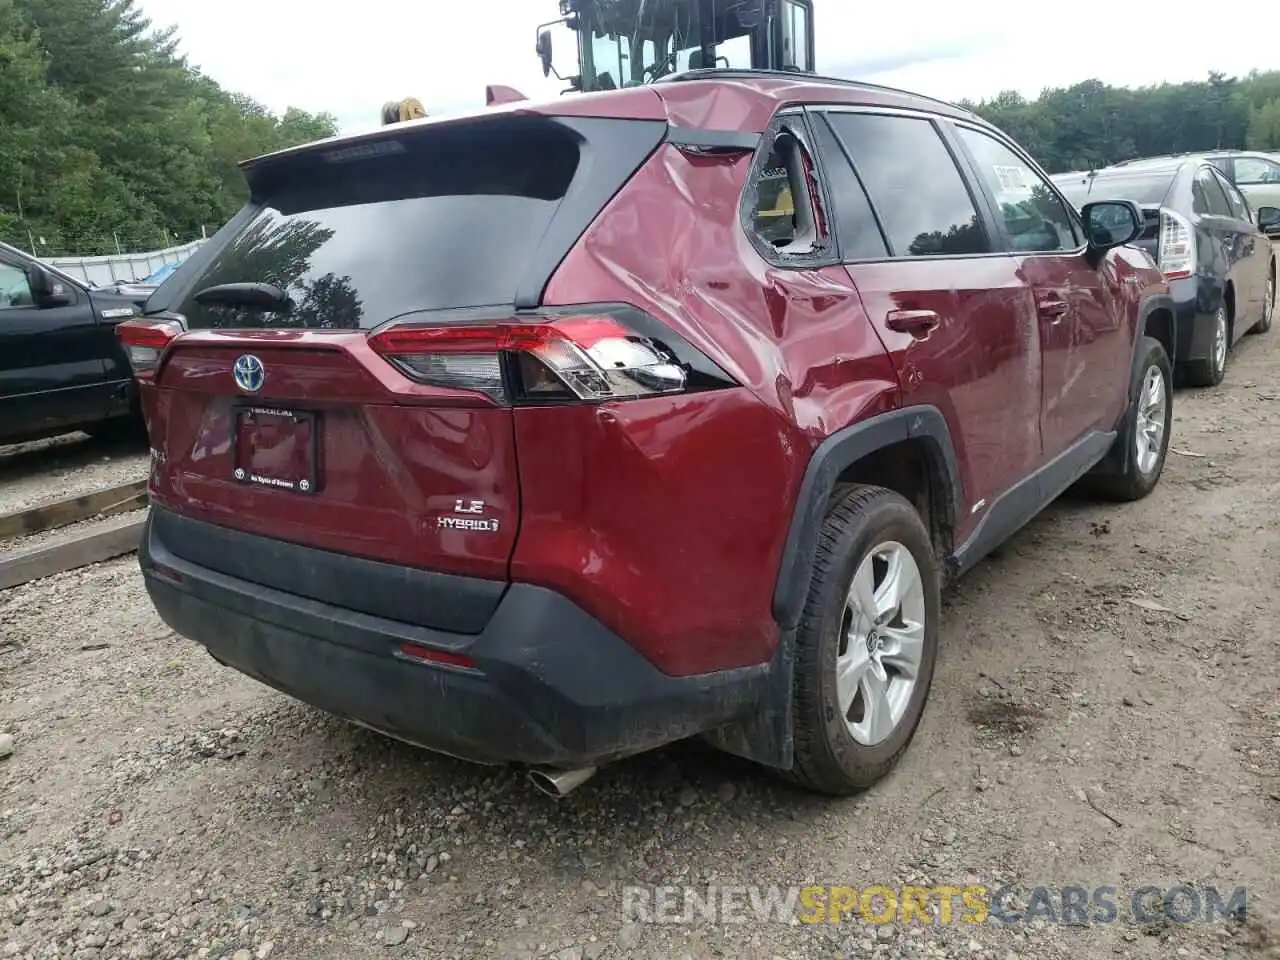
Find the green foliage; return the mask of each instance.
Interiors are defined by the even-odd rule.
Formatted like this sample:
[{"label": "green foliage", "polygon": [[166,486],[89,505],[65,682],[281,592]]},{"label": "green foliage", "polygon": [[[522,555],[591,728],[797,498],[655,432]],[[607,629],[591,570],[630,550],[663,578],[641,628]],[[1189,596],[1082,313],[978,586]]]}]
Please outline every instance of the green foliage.
[{"label": "green foliage", "polygon": [[1253,109],[1250,116],[1248,140],[1250,148],[1260,150],[1280,150],[1280,97],[1269,101]]},{"label": "green foliage", "polygon": [[292,108],[279,118],[245,96],[226,91],[191,67],[177,53],[173,30],[155,31],[132,0],[0,0],[0,240],[47,255],[115,253],[117,241],[125,250],[141,250],[192,239],[219,226],[243,203],[247,192],[237,165],[242,159],[334,134],[337,121],[328,114],[314,115]]},{"label": "green foliage", "polygon": [[1009,90],[991,100],[965,104],[1013,137],[1050,172],[1081,170],[1139,157],[1224,148],[1280,149],[1280,71],[1254,72],[1242,79],[1211,72],[1206,81],[1159,85],[1135,89],[1112,87],[1094,79],[1066,88],[1047,89],[1033,102]]},{"label": "green foliage", "polygon": [[[244,95],[224,90],[178,56],[173,30],[155,30],[132,0],[0,0],[0,239],[45,255],[112,253],[118,244],[134,251],[191,239],[220,225],[244,202],[246,190],[238,165],[242,159],[334,134],[336,119],[291,108],[278,117]],[[969,106],[1014,137],[1051,172],[1094,167],[1133,157],[1216,148],[1280,149],[1280,70],[1235,78],[1213,73],[1205,81],[1126,89],[1091,80],[1067,88],[1047,89],[1033,102],[1012,91]]]}]

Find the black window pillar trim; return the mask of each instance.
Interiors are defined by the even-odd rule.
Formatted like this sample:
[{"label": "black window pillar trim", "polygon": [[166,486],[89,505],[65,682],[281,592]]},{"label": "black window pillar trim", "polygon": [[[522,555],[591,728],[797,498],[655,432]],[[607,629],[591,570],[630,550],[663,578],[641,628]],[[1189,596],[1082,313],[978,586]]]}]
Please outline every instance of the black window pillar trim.
[{"label": "black window pillar trim", "polygon": [[1008,231],[996,196],[980,173],[976,158],[958,134],[958,124],[951,122],[943,122],[938,124],[940,134],[952,156],[966,184],[980,217],[985,223],[985,228],[991,252],[1008,254],[1013,252],[1012,238]]},{"label": "black window pillar trim", "polygon": [[958,171],[979,220],[978,226],[982,230],[989,252],[996,254],[1010,252],[1012,246],[998,203],[979,173],[977,164],[967,147],[959,138],[954,120],[934,115],[931,120],[935,130]]},{"label": "black window pillar trim", "polygon": [[720,154],[733,154],[755,152],[762,138],[760,134],[726,130],[679,127],[673,125],[668,127],[665,141],[675,147],[701,153]]},{"label": "black window pillar trim", "polygon": [[599,118],[558,117],[553,121],[576,134],[580,149],[580,168],[530,258],[530,263],[515,292],[513,304],[515,309],[531,309],[540,305],[546,288],[556,271],[601,212],[650,158],[667,136],[669,125],[660,121]]},{"label": "black window pillar trim", "polygon": [[[889,236],[885,229],[882,217],[875,200],[872,196],[848,147],[829,118],[829,111],[818,108],[811,108],[809,112],[811,124],[823,123],[840,150],[867,202],[886,253],[885,259],[890,259],[894,256]],[[839,244],[838,218],[834,214],[831,218],[833,225],[833,233],[837,238],[837,249],[843,251]],[[820,155],[815,162],[822,164]],[[847,262],[841,255],[842,262]]]}]

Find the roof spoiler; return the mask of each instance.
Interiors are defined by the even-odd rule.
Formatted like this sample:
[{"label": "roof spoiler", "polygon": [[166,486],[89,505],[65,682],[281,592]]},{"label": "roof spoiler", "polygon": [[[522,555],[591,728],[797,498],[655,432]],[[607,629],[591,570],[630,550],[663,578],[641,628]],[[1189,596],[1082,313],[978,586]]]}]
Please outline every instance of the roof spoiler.
[{"label": "roof spoiler", "polygon": [[515,89],[504,85],[487,85],[486,90],[486,106],[491,106],[527,100],[527,97]]}]

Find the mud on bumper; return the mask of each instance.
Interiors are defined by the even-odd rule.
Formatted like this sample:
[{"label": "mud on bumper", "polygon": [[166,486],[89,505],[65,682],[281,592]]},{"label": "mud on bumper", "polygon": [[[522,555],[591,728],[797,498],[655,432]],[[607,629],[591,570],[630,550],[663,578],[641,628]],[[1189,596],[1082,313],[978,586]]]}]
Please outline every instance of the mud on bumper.
[{"label": "mud on bumper", "polygon": [[[260,584],[182,558],[184,536],[200,538],[202,559],[212,546],[227,551],[223,556],[252,557],[256,548],[277,563],[284,552],[298,570],[339,567],[349,560],[368,579],[370,563],[194,521],[153,506],[140,546],[139,561],[151,599],[163,620],[176,632],[203,645],[216,660],[313,706],[426,748],[478,763],[514,762],[561,767],[596,765],[722,726],[752,712],[760,704],[770,677],[769,665],[676,679],[660,672],[618,636],[562,595],[536,586],[510,584],[479,634],[451,633],[384,618]],[[426,664],[400,652],[406,642],[467,658],[475,667]],[[403,568],[384,565],[389,580],[404,576]],[[458,577],[466,591],[479,582]]]}]

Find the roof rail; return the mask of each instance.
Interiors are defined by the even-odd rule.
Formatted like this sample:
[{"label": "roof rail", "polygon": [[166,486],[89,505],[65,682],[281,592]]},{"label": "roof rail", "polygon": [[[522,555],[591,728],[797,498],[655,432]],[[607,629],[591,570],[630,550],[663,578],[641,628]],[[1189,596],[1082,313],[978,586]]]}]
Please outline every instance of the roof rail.
[{"label": "roof rail", "polygon": [[718,79],[769,79],[794,81],[807,79],[815,83],[832,84],[853,88],[897,94],[915,99],[940,105],[986,123],[980,116],[953,103],[904,89],[845,78],[828,76],[808,71],[755,68],[702,68],[668,75],[653,82],[663,83]]}]

